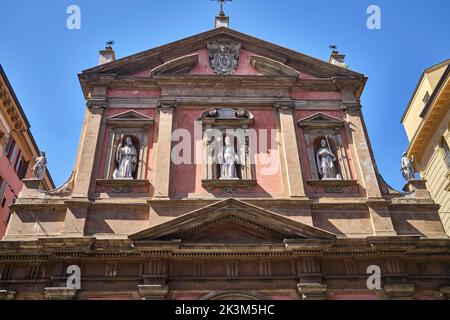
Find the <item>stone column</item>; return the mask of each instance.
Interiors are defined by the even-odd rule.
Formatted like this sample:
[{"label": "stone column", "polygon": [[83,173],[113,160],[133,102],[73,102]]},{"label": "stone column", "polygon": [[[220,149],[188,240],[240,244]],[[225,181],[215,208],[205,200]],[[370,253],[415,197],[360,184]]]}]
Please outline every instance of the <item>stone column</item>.
[{"label": "stone column", "polygon": [[88,109],[86,115],[83,133],[80,143],[80,154],[78,155],[78,159],[73,193],[73,197],[84,198],[89,198],[90,187],[95,177],[95,163],[97,159],[97,155],[99,150],[99,138],[104,111],[108,105],[105,97],[101,98],[93,98],[87,101],[87,105]]},{"label": "stone column", "polygon": [[279,113],[281,137],[281,144],[283,153],[282,156],[282,164],[286,171],[286,178],[289,196],[292,197],[306,197],[304,188],[302,171],[301,167],[294,117],[295,106],[293,101],[287,101],[283,102],[277,102],[274,106]]},{"label": "stone column", "polygon": [[174,111],[176,107],[176,102],[165,102],[161,101],[158,103],[159,115],[158,140],[156,154],[156,162],[155,160],[156,167],[154,180],[155,182],[155,197],[170,199],[170,183],[171,163],[172,139],[173,121]]},{"label": "stone column", "polygon": [[377,199],[381,198],[381,189],[379,185],[374,160],[370,148],[369,140],[365,126],[360,103],[353,92],[353,88],[343,88],[341,90],[343,102],[342,105],[342,109],[346,114],[346,120],[349,127],[348,129],[349,143],[353,144],[352,153],[354,154],[355,164],[357,164],[358,175],[360,182],[365,188],[368,198],[373,198]]}]

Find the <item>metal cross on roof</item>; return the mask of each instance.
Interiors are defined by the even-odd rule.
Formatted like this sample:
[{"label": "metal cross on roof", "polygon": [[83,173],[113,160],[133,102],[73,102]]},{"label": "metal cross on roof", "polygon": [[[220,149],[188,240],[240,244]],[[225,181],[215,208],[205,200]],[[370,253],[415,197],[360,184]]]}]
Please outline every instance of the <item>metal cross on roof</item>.
[{"label": "metal cross on roof", "polygon": [[225,16],[223,9],[223,3],[226,2],[231,2],[234,0],[210,0],[212,1],[219,2],[220,4],[220,11],[219,15],[221,16]]}]

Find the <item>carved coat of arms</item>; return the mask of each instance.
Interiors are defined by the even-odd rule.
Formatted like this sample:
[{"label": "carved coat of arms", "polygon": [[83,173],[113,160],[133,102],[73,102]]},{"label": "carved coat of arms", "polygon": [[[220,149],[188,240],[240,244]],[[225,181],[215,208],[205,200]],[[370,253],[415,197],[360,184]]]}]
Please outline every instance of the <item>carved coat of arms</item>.
[{"label": "carved coat of arms", "polygon": [[211,42],[207,44],[209,52],[210,65],[214,69],[216,74],[221,75],[232,75],[235,71],[239,64],[241,44],[237,43],[219,42]]}]

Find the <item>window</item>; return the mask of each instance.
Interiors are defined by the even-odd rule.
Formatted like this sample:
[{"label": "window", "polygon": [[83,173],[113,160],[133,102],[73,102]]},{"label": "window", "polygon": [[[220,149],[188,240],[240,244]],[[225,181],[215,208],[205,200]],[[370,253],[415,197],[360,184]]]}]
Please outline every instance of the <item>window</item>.
[{"label": "window", "polygon": [[426,105],[428,102],[430,98],[430,96],[429,92],[427,92],[424,97],[423,100],[424,105]]},{"label": "window", "polygon": [[423,109],[420,115],[421,118],[424,118],[427,112],[427,105],[430,99],[430,95],[429,92],[426,92],[426,93],[422,101],[423,101]]},{"label": "window", "polygon": [[21,153],[19,153],[19,155],[17,158],[15,166],[15,171],[20,180],[24,179],[26,176],[26,175],[28,168],[29,162],[25,161]]},{"label": "window", "polygon": [[0,201],[2,204],[2,206],[5,198],[4,196],[5,192],[5,191],[7,184],[7,182],[3,179],[4,178],[0,176]]},{"label": "window", "polygon": [[16,143],[13,137],[11,136],[9,136],[8,141],[5,148],[4,152],[7,156],[7,157],[11,162],[11,158],[12,160],[15,153],[16,149]]},{"label": "window", "polygon": [[450,148],[445,138],[443,137],[441,141],[441,147],[443,151],[444,155],[444,157],[447,167],[450,168]]}]

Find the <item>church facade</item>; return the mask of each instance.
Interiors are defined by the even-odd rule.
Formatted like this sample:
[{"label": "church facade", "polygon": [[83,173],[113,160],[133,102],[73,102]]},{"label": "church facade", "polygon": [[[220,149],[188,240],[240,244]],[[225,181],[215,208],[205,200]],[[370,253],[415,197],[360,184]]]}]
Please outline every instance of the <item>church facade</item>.
[{"label": "church facade", "polygon": [[[110,46],[101,52],[101,64],[79,74],[87,106],[74,172],[63,187],[49,192],[42,192],[29,182],[12,208],[13,214],[6,235],[0,243],[0,297],[4,299],[256,299],[448,299],[450,292],[450,243],[439,218],[438,207],[432,200],[422,181],[410,180],[404,192],[395,191],[385,183],[377,169],[364,122],[360,100],[367,78],[342,66],[342,56],[335,51],[330,62],[325,62],[219,25],[213,30],[118,60]],[[73,266],[79,267],[80,288],[66,286]]]}]

